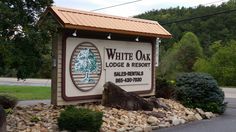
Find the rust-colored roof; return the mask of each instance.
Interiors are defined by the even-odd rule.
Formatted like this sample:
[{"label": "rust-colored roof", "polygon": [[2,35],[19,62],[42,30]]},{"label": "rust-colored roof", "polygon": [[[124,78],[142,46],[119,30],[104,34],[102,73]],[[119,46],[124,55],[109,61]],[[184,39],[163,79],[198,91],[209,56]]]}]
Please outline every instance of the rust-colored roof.
[{"label": "rust-colored roof", "polygon": [[53,6],[48,8],[46,12],[50,12],[51,13],[55,16],[62,26],[64,28],[76,29],[89,30],[99,31],[113,33],[117,33],[134,35],[145,36],[157,37],[170,38],[171,34],[162,27],[158,22],[154,21],[140,19],[132,18],[120,17],[91,12],[71,9]]}]

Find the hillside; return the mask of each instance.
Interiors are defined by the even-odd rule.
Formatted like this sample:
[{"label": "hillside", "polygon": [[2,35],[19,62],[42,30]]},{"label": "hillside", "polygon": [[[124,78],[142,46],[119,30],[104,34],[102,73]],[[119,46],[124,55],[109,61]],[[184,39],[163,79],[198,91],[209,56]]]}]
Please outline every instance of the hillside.
[{"label": "hillside", "polygon": [[179,41],[183,35],[185,33],[190,31],[196,34],[199,39],[200,43],[204,49],[206,54],[208,48],[213,42],[221,40],[222,42],[226,42],[232,39],[236,39],[236,0],[231,0],[226,3],[224,3],[218,6],[203,6],[201,5],[195,8],[190,7],[190,8],[179,7],[166,9],[154,10],[135,16],[135,17],[140,18],[158,21],[162,25],[173,35],[173,38],[169,40],[164,40],[165,50],[166,50],[174,43]]}]

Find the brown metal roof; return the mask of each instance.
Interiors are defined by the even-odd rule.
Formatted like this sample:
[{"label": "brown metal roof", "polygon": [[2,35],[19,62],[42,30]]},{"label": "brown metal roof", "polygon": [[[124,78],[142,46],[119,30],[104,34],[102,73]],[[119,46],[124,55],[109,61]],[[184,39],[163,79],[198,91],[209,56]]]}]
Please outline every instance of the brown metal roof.
[{"label": "brown metal roof", "polygon": [[89,30],[99,31],[113,33],[117,33],[135,35],[144,36],[157,37],[170,38],[171,34],[162,27],[158,22],[154,21],[140,19],[132,18],[120,17],[91,12],[71,9],[52,6],[47,9],[46,14],[49,12],[54,15],[62,26],[64,28],[76,29]]}]

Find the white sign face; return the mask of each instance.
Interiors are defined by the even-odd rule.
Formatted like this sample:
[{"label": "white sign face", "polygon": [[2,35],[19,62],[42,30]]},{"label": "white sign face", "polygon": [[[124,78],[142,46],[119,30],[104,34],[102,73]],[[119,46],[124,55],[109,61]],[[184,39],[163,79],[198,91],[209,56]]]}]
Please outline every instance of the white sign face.
[{"label": "white sign face", "polygon": [[65,76],[63,82],[63,98],[66,100],[70,100],[83,99],[83,97],[87,99],[93,99],[96,95],[96,98],[101,97],[103,90],[103,86],[106,82],[110,81],[114,83],[119,86],[126,91],[131,92],[138,92],[148,94],[153,93],[152,89],[153,87],[153,52],[151,43],[133,42],[122,41],[102,40],[96,39],[70,38],[70,37],[66,39],[65,52],[65,61],[64,70]]},{"label": "white sign face", "polygon": [[146,85],[150,84],[152,67],[152,52],[150,43],[149,45],[142,46],[142,44],[139,45],[141,46],[133,45],[125,48],[121,47],[111,48],[105,47],[104,70],[105,68],[107,78],[105,80],[110,81],[120,86],[125,85],[123,86],[134,85]]}]

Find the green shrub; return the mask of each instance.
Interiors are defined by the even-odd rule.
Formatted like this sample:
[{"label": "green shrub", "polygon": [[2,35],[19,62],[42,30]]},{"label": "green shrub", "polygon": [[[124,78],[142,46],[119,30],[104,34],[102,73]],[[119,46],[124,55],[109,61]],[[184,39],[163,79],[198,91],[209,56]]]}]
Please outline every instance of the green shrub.
[{"label": "green shrub", "polygon": [[79,130],[93,132],[98,132],[102,124],[102,120],[103,114],[102,112],[98,112],[87,109],[81,108],[78,109],[72,106],[69,107],[65,109],[67,110],[61,112],[60,115],[60,117],[58,119],[58,125],[60,130],[68,130],[74,132],[78,131]]},{"label": "green shrub", "polygon": [[156,92],[155,94],[157,98],[164,98],[168,99],[173,98],[175,90],[174,85],[172,81],[167,81],[166,79],[162,78],[157,78],[156,81]]},{"label": "green shrub", "polygon": [[184,105],[191,108],[201,108],[205,111],[210,111],[216,113],[222,114],[224,112],[226,105],[226,103],[224,103],[224,92],[219,88],[217,83],[215,79],[211,76],[209,74],[199,73],[182,73],[184,74],[179,75],[176,80],[176,99],[178,100]]},{"label": "green shrub", "polygon": [[18,101],[17,102],[17,98],[14,97],[9,95],[0,95],[0,106],[1,104],[3,108],[6,109],[10,108],[13,109],[16,105]]},{"label": "green shrub", "polygon": [[6,114],[9,115],[14,113],[12,112],[14,112],[12,108],[7,108],[9,109],[4,109]]},{"label": "green shrub", "polygon": [[34,115],[34,116],[31,117],[30,121],[33,122],[37,123],[38,122],[41,120],[40,118]]}]

